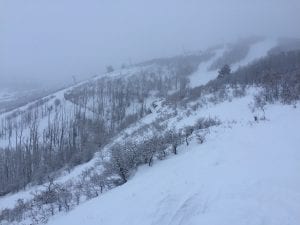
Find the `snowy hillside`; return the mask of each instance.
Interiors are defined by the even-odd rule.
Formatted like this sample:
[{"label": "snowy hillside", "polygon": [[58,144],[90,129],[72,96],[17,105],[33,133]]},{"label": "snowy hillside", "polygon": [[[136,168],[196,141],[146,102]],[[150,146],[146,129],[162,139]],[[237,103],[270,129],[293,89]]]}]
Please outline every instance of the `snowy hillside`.
[{"label": "snowy hillside", "polygon": [[[222,58],[225,53],[230,51],[230,47],[224,46],[215,51],[214,57],[204,63],[201,63],[198,68],[197,71],[190,76],[190,83],[191,87],[196,87],[200,85],[204,85],[211,80],[217,78],[218,73],[217,69],[215,70],[210,68],[215,62]],[[240,67],[245,66],[250,63],[263,57],[267,56],[268,52],[272,49],[277,46],[277,40],[267,39],[257,42],[251,43],[247,52],[243,58],[241,58],[231,65],[232,70],[235,71]]]},{"label": "snowy hillside", "polygon": [[[0,224],[46,224],[56,225],[69,224],[104,225],[125,224],[173,224],[191,225],[196,224],[262,224],[277,225],[281,224],[300,225],[300,176],[294,171],[300,171],[299,135],[297,130],[300,125],[300,51],[285,51],[285,47],[275,40],[256,38],[249,38],[236,43],[214,47],[192,54],[152,60],[98,76],[38,99],[13,110],[0,114]],[[279,49],[283,52],[270,54]]]},{"label": "snowy hillside", "polygon": [[[127,225],[154,224],[161,225],[170,224],[174,225],[211,224],[230,225],[234,224],[245,225],[252,225],[263,224],[276,225],[287,224],[296,225],[300,224],[300,175],[296,171],[300,170],[299,134],[297,130],[300,125],[299,117],[300,113],[299,107],[295,108],[288,106],[269,106],[266,112],[267,120],[259,123],[253,123],[249,113],[243,116],[250,121],[242,123],[239,121],[225,124],[220,127],[213,129],[207,138],[207,142],[200,146],[195,139],[189,146],[181,146],[179,155],[157,163],[152,167],[143,167],[139,168],[133,179],[121,186],[95,199],[83,204],[66,215],[60,215],[50,221],[50,225],[77,224],[86,224],[90,225],[103,224],[107,225],[122,224]],[[239,110],[243,111],[247,108],[235,101],[220,108],[224,114],[231,115],[232,119],[240,116]]]}]

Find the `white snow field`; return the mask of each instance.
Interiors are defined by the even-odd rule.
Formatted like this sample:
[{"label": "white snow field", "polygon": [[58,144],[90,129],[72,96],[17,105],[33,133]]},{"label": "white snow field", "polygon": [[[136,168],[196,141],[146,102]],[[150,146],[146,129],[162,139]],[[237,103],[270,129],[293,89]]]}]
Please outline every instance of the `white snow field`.
[{"label": "white snow field", "polygon": [[238,122],[226,123],[213,129],[207,137],[206,142],[200,145],[195,139],[187,146],[181,146],[180,154],[163,161],[155,162],[152,167],[142,166],[137,172],[127,183],[79,206],[67,214],[61,214],[51,218],[49,224],[54,225],[101,225],[213,225],[300,225],[300,150],[299,146],[300,108],[291,106],[274,105],[267,108],[266,113],[267,120],[257,123],[248,121],[242,123]]}]

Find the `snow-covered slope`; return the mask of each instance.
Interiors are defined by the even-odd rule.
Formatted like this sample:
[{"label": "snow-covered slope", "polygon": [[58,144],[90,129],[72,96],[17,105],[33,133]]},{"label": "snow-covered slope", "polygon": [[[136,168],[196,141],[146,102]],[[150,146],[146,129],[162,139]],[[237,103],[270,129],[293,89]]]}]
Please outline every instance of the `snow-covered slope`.
[{"label": "snow-covered slope", "polygon": [[252,45],[247,55],[244,59],[237,63],[232,66],[233,71],[234,70],[238,69],[238,67],[245,66],[250,63],[263,57],[267,56],[267,55],[269,51],[277,46],[277,41],[273,39],[266,39],[264,40],[259,42]]},{"label": "snow-covered slope", "polygon": [[[300,224],[300,174],[296,171],[300,171],[299,133],[297,131],[300,125],[300,107],[275,105],[269,106],[266,112],[267,120],[259,123],[246,122],[228,123],[216,128],[209,134],[205,143],[200,146],[195,139],[189,146],[182,146],[180,154],[163,161],[155,163],[153,167],[141,167],[133,178],[125,184],[106,193],[100,197],[83,204],[66,215],[59,215],[50,221],[50,225],[78,224],[94,225],[98,224],[111,225],[120,224],[127,225],[146,225],[150,224],[163,225],[169,224],[176,225],[182,224],[187,225],[211,224],[230,225],[234,224],[245,225],[255,225],[259,224],[278,225],[286,224],[295,225]],[[223,108],[225,112],[236,114],[232,108],[236,103],[232,103]]]},{"label": "snow-covered slope", "polygon": [[218,74],[216,70],[209,70],[209,68],[214,61],[221,57],[224,52],[226,49],[225,45],[224,47],[221,48],[216,50],[215,51],[215,56],[208,61],[205,62],[200,64],[196,72],[191,75],[190,78],[190,86],[193,87],[206,84],[209,81],[216,78]]},{"label": "snow-covered slope", "polygon": [[[205,62],[200,64],[197,71],[190,76],[190,86],[192,87],[196,87],[200,85],[204,85],[218,76],[218,70],[214,70],[210,69],[211,65],[221,57],[222,57],[224,53],[228,50],[229,50],[227,45],[222,47],[215,50],[215,56],[213,57],[209,60]],[[249,50],[245,57],[241,59],[237,62],[232,65],[230,65],[232,70],[232,71],[236,71],[239,67],[245,66],[250,63],[263,57],[267,56],[268,52],[272,49],[278,45],[277,41],[273,39],[265,39],[254,43],[250,45]]]}]

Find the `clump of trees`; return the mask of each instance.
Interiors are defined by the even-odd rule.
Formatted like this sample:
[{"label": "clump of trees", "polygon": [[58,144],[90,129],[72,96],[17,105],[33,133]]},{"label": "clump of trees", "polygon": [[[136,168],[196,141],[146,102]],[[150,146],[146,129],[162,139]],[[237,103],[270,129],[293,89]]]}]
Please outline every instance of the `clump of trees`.
[{"label": "clump of trees", "polygon": [[220,121],[216,118],[201,118],[192,126],[188,126],[183,128],[178,131],[174,129],[168,129],[158,130],[152,129],[153,134],[150,138],[144,139],[140,141],[127,141],[122,144],[118,143],[111,147],[111,156],[109,161],[105,163],[105,167],[110,174],[114,174],[120,177],[122,182],[126,182],[134,170],[140,165],[145,164],[152,165],[154,160],[157,159],[162,160],[170,154],[178,154],[178,146],[184,144],[189,145],[189,140],[192,134],[197,131],[201,131],[206,130],[211,127],[220,125]]},{"label": "clump of trees", "polygon": [[227,64],[225,64],[218,72],[218,79],[223,78],[226,76],[227,76],[231,73],[231,69],[229,65]]},{"label": "clump of trees", "polygon": [[114,69],[112,65],[110,65],[106,67],[106,72],[109,73],[113,72],[114,70]]},{"label": "clump of trees", "polygon": [[100,173],[96,172],[94,168],[90,168],[82,173],[78,181],[62,183],[54,182],[52,178],[49,178],[49,182],[44,185],[43,189],[32,193],[32,198],[26,201],[22,199],[17,200],[15,207],[11,209],[3,209],[0,213],[0,224],[18,224],[23,220],[31,220],[30,224],[34,224],[47,223],[49,218],[54,215],[61,212],[67,212],[75,207],[84,201],[98,196],[106,190],[111,188],[115,185],[112,180]]}]

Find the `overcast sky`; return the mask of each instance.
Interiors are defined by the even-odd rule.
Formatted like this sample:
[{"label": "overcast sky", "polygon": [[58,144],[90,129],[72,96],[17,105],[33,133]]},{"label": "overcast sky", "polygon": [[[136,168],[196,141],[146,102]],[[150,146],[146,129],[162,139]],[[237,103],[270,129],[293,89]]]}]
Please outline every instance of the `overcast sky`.
[{"label": "overcast sky", "polygon": [[184,50],[197,50],[206,48],[210,45],[233,40],[242,37],[253,35],[296,37],[300,37],[300,0],[146,0],[0,0],[0,83],[4,84],[8,81],[16,81],[20,83],[41,81],[45,84],[61,84],[70,83],[73,75],[80,79],[86,78],[104,71],[105,66],[111,64],[116,67],[129,61],[136,62],[155,57],[167,56],[180,53]]}]

